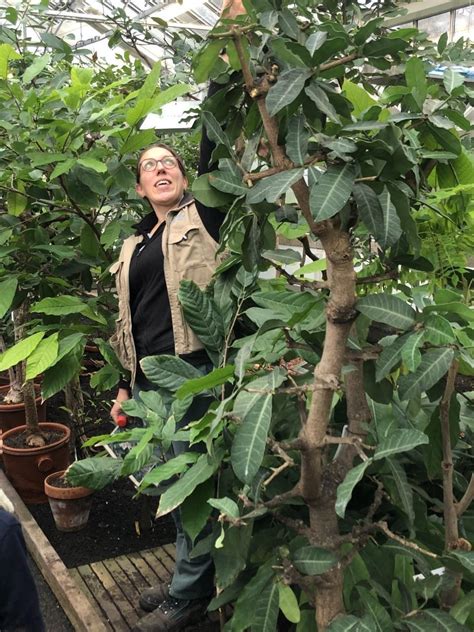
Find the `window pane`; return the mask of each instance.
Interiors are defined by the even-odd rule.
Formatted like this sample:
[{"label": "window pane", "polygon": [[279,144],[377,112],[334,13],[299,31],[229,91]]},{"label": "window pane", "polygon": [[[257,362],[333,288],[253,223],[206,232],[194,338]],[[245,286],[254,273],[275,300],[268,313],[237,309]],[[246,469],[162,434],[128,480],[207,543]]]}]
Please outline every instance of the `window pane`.
[{"label": "window pane", "polygon": [[448,12],[420,20],[418,22],[418,28],[422,31],[426,32],[429,39],[437,41],[442,33],[448,32],[449,35],[450,14]]},{"label": "window pane", "polygon": [[466,7],[456,10],[455,15],[455,32],[454,36],[455,40],[459,39],[461,37],[472,40],[474,41],[474,6],[469,6],[471,7]]}]

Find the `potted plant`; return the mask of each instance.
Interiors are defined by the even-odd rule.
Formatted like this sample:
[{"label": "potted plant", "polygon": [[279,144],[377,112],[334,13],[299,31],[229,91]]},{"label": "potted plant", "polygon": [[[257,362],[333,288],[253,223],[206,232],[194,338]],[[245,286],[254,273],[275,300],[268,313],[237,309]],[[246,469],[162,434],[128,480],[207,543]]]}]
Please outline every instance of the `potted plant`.
[{"label": "potted plant", "polygon": [[49,474],[44,481],[44,490],[49,502],[56,526],[58,530],[67,532],[80,530],[86,526],[89,516],[92,500],[93,489],[81,486],[75,486],[68,481],[67,470],[62,470]]}]

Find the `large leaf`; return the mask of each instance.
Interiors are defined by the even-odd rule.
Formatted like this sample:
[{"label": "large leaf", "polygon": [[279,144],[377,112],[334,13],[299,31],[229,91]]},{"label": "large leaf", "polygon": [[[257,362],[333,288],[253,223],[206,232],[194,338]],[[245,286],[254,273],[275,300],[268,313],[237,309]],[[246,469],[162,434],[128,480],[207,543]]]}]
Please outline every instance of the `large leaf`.
[{"label": "large leaf", "polygon": [[382,352],[377,359],[376,366],[375,380],[379,382],[388,375],[395,365],[400,361],[402,349],[407,339],[407,334],[396,337],[394,341],[383,348]]},{"label": "large leaf", "polygon": [[[74,349],[65,355],[51,367],[45,371],[45,375],[42,381],[41,386],[42,395],[43,399],[47,399],[61,390],[69,383],[74,376],[78,375],[81,367],[81,362],[82,350]],[[61,345],[59,353],[61,355]]]},{"label": "large leaf", "polygon": [[239,197],[244,196],[248,193],[248,187],[243,184],[241,179],[229,172],[223,171],[215,171],[209,174],[209,182],[212,186],[220,191],[234,195]]},{"label": "large leaf", "polygon": [[209,356],[216,366],[219,362],[220,350],[222,349],[224,338],[224,327],[220,313],[218,312],[212,299],[196,285],[193,281],[183,280],[180,285],[178,293],[178,297],[184,312],[185,319],[192,329],[202,342]]},{"label": "large leaf", "polygon": [[218,589],[226,588],[233,584],[240,572],[246,568],[249,548],[252,538],[253,524],[251,522],[245,525],[237,527],[223,527],[221,531],[221,542],[216,542],[213,554],[213,558],[216,570],[216,582]]},{"label": "large leaf", "polygon": [[411,429],[410,430],[400,429],[397,432],[386,437],[380,443],[374,454],[373,459],[377,460],[411,450],[420,445],[427,444],[429,441],[427,435],[420,431]]},{"label": "large leaf", "polygon": [[391,458],[387,458],[387,462],[395,484],[396,492],[400,499],[402,507],[408,518],[410,525],[413,525],[415,517],[413,502],[413,489],[408,481],[406,473],[402,465],[396,460]]},{"label": "large leaf", "polygon": [[409,336],[402,348],[401,355],[402,362],[409,371],[415,371],[421,362],[421,353],[419,347],[421,346],[424,334],[423,330]]},{"label": "large leaf", "polygon": [[189,380],[179,387],[176,393],[177,397],[181,399],[193,394],[199,393],[224,384],[229,381],[230,381],[234,374],[234,365],[226,365],[225,367],[217,368],[208,374],[196,379]]},{"label": "large leaf", "polygon": [[97,490],[102,489],[116,480],[119,476],[122,463],[121,459],[117,459],[105,456],[82,459],[72,464],[67,471],[67,480],[74,486],[82,486]]},{"label": "large leaf", "polygon": [[446,374],[452,362],[454,355],[454,350],[450,348],[442,348],[440,349],[431,349],[422,356],[422,360],[416,371],[405,376],[400,377],[399,382],[399,395],[402,401],[411,399],[425,392],[433,386],[442,377]]},{"label": "large leaf", "polygon": [[302,617],[296,596],[291,587],[278,581],[279,599],[279,606],[287,620],[293,623],[298,623]]},{"label": "large leaf", "polygon": [[79,313],[95,321],[103,323],[104,321],[103,317],[93,311],[89,305],[80,298],[75,296],[64,295],[62,296],[46,298],[34,304],[31,309],[35,312],[58,316],[73,314],[77,314]]},{"label": "large leaf", "polygon": [[12,347],[6,350],[4,353],[0,354],[0,371],[3,371],[13,366],[26,359],[36,348],[45,335],[44,332],[38,332],[20,341]]},{"label": "large leaf", "polygon": [[51,55],[47,52],[39,56],[35,56],[33,63],[28,66],[23,75],[23,83],[26,84],[33,80],[37,76],[48,66],[51,61]]},{"label": "large leaf", "polygon": [[449,321],[443,317],[437,314],[429,314],[429,315],[424,324],[424,332],[425,340],[436,346],[453,344],[455,341],[455,337],[453,329]]},{"label": "large leaf", "polygon": [[55,364],[57,360],[59,347],[58,340],[59,333],[55,333],[46,338],[43,338],[28,358],[27,362],[25,380],[31,380],[51,366]]},{"label": "large leaf", "polygon": [[266,200],[271,203],[275,202],[279,198],[296,182],[303,177],[303,169],[299,168],[286,171],[262,179],[247,192],[247,200],[248,204],[255,204]]},{"label": "large leaf", "polygon": [[393,295],[380,293],[366,296],[357,300],[357,309],[363,314],[374,321],[384,323],[398,329],[406,330],[414,324],[415,320],[415,311],[410,305],[401,299]]},{"label": "large leaf", "polygon": [[338,558],[330,551],[314,546],[307,546],[297,550],[292,557],[293,565],[302,573],[308,575],[319,575],[324,573],[333,567],[338,563]]},{"label": "large leaf", "polygon": [[255,605],[254,618],[251,629],[251,632],[275,632],[276,628],[279,610],[279,592],[277,583],[272,581],[263,591],[260,595]]},{"label": "large leaf", "polygon": [[180,508],[181,520],[185,531],[193,543],[206,526],[211,512],[211,508],[206,501],[215,491],[215,481],[211,478],[197,486],[192,494],[185,499]]},{"label": "large leaf", "polygon": [[444,71],[443,78],[443,83],[446,90],[450,95],[453,91],[453,90],[460,86],[464,84],[464,78],[461,74],[450,68],[448,68]]},{"label": "large leaf", "polygon": [[469,571],[470,574],[474,575],[474,551],[458,551],[454,550],[450,551],[448,556],[457,560],[465,569]]},{"label": "large leaf", "polygon": [[140,365],[147,379],[154,384],[171,391],[177,390],[186,380],[198,378],[203,376],[198,369],[178,357],[169,355],[161,355],[159,356],[149,356],[144,358],[140,361]]},{"label": "large leaf", "polygon": [[271,87],[267,95],[265,100],[268,111],[271,117],[276,114],[283,108],[290,104],[298,97],[304,86],[306,80],[311,74],[309,70],[295,68],[290,70],[285,71],[280,75],[276,84]]},{"label": "large leaf", "polygon": [[309,134],[305,127],[305,117],[302,115],[296,115],[290,119],[286,140],[286,152],[295,165],[302,165],[304,162],[307,154]]},{"label": "large leaf", "polygon": [[399,217],[393,204],[388,190],[385,186],[382,193],[379,197],[382,214],[382,231],[375,235],[376,239],[383,248],[387,248],[396,243],[402,234],[402,230]]},{"label": "large leaf", "polygon": [[460,624],[449,614],[440,610],[432,609],[425,609],[420,613],[413,617],[405,618],[404,623],[407,625],[410,632],[468,632],[468,628],[465,626]]},{"label": "large leaf", "polygon": [[327,93],[319,86],[317,81],[313,80],[310,85],[306,87],[305,92],[313,102],[318,110],[327,116],[329,120],[335,123],[340,123],[340,120],[334,107],[329,100]]},{"label": "large leaf", "polygon": [[347,473],[343,482],[338,486],[337,493],[337,498],[335,507],[337,515],[344,518],[347,505],[350,500],[351,499],[354,487],[359,483],[363,476],[367,468],[373,460],[369,459],[364,461],[352,469]]},{"label": "large leaf", "polygon": [[343,166],[331,166],[311,188],[310,199],[310,205],[312,214],[316,221],[321,221],[332,217],[342,210],[349,199],[355,179],[355,167],[349,163]]},{"label": "large leaf", "polygon": [[210,112],[205,111],[202,113],[203,123],[206,129],[207,134],[212,141],[218,145],[223,145],[230,149],[230,143],[228,138],[217,120],[214,115]]},{"label": "large leaf", "polygon": [[353,190],[354,199],[355,199],[361,219],[372,235],[376,237],[382,232],[382,213],[379,199],[375,192],[368,186],[364,184],[355,184]]},{"label": "large leaf", "polygon": [[18,284],[17,278],[11,277],[4,281],[0,282],[0,319],[3,318],[11,306],[15,295]]},{"label": "large leaf", "polygon": [[352,615],[343,615],[335,618],[331,623],[327,629],[327,632],[374,632],[375,628],[371,619],[368,623],[366,619],[359,619]]},{"label": "large leaf", "polygon": [[141,482],[139,490],[141,490],[152,485],[158,486],[162,482],[172,478],[172,477],[180,474],[187,469],[190,464],[195,463],[199,456],[198,453],[185,452],[162,464],[157,465],[145,475]]},{"label": "large leaf", "polygon": [[160,501],[156,516],[157,518],[169,513],[178,507],[194,490],[199,485],[211,477],[217,469],[220,461],[217,457],[212,458],[205,454],[201,454],[195,464],[185,472],[177,482],[164,492],[160,499]]}]

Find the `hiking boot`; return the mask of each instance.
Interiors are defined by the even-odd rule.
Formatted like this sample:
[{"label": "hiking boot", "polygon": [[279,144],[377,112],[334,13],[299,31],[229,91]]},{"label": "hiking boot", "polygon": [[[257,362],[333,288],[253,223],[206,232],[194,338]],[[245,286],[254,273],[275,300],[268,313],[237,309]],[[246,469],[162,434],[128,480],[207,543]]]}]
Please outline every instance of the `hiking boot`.
[{"label": "hiking boot", "polygon": [[139,600],[139,604],[142,609],[147,612],[152,612],[163,602],[169,597],[169,593],[170,583],[162,583],[146,589],[141,592]]},{"label": "hiking boot", "polygon": [[183,630],[186,626],[195,623],[200,620],[206,611],[210,599],[181,600],[169,596],[152,612],[144,616],[137,623],[131,632],[175,632]]}]

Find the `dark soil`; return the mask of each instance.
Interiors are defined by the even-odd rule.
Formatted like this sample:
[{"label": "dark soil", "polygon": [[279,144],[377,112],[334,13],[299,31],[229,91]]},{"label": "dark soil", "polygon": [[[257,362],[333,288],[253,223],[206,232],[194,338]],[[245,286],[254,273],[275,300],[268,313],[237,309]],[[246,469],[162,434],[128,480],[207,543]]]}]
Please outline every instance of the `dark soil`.
[{"label": "dark soil", "polygon": [[53,487],[63,489],[68,489],[73,487],[62,474],[58,476],[48,480],[48,484]]},{"label": "dark soil", "polygon": [[[88,525],[83,530],[70,533],[61,532],[56,529],[49,504],[29,506],[29,510],[67,567],[74,567],[174,542],[176,534],[173,520],[169,515],[154,521],[158,499],[145,496],[134,498],[136,494],[134,486],[127,477],[101,490],[94,493]],[[110,433],[114,427],[109,418],[110,402],[115,396],[115,392],[102,394],[98,396],[88,388],[88,378],[82,379],[86,410],[86,421],[83,431],[88,436]],[[64,397],[61,393],[48,400],[47,420],[70,425],[70,419],[64,403]],[[71,446],[72,458],[84,456],[80,450],[81,440],[73,437]],[[75,428],[71,428],[73,435],[77,433]]]},{"label": "dark soil", "polygon": [[30,505],[29,510],[67,567],[74,567],[158,546],[175,541],[175,530],[172,518],[167,516],[156,521],[152,521],[157,501],[150,502],[149,497],[143,496],[133,500],[135,489],[130,481],[127,479],[118,481],[112,485],[94,493],[88,525],[80,531],[69,533],[60,532],[56,528],[49,504],[37,505]]},{"label": "dark soil", "polygon": [[[22,432],[15,435],[4,440],[4,444],[10,447],[20,449],[30,447],[25,443],[28,436],[28,434],[26,430]],[[54,443],[58,441],[64,437],[64,433],[53,431],[42,431],[41,434],[44,437],[46,446]]]}]

